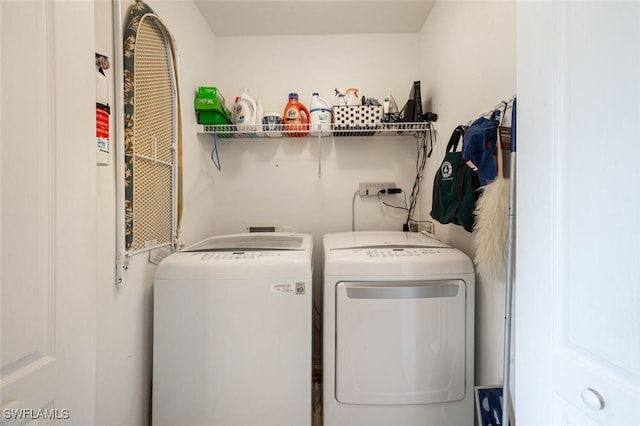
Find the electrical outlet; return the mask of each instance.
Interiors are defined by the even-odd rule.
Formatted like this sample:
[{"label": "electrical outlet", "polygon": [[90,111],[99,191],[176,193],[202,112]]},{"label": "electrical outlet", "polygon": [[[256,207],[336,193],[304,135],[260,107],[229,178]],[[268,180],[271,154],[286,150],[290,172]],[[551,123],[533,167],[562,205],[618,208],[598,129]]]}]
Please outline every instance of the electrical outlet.
[{"label": "electrical outlet", "polygon": [[434,234],[434,226],[433,222],[429,221],[425,221],[418,224],[418,229],[429,234]]},{"label": "electrical outlet", "polygon": [[396,188],[395,182],[371,182],[367,183],[359,183],[359,196],[377,196],[380,190],[386,190],[390,188]]}]

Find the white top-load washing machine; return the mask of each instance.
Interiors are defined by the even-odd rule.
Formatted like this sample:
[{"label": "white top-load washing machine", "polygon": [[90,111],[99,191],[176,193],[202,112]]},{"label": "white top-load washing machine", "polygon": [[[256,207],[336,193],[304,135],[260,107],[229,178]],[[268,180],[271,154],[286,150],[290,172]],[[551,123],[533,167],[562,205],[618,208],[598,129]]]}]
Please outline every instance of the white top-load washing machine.
[{"label": "white top-load washing machine", "polygon": [[212,237],[169,256],[160,263],[156,271],[154,287],[154,305],[152,419],[153,425],[288,426],[311,425],[312,416],[312,239],[310,235],[283,233],[249,233]]},{"label": "white top-load washing machine", "polygon": [[323,378],[323,426],[374,426],[403,425],[473,426],[474,422],[473,396],[474,358],[474,271],[472,261],[464,253],[424,234],[400,232],[349,232],[324,235]]}]

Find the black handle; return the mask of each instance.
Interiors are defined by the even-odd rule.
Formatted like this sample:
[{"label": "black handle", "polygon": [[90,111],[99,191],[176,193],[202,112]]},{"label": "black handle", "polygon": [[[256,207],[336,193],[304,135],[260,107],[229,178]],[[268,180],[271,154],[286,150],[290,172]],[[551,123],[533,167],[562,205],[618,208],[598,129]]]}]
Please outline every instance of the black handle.
[{"label": "black handle", "polygon": [[465,131],[464,127],[462,125],[458,125],[454,130],[447,145],[446,152],[453,152],[457,151],[458,144],[462,139],[464,135]]}]

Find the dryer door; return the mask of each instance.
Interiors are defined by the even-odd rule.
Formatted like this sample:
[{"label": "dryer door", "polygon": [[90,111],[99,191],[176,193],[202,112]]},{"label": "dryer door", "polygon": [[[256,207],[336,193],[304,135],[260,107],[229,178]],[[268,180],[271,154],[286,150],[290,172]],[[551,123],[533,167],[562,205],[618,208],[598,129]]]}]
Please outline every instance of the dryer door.
[{"label": "dryer door", "polygon": [[346,404],[391,405],[438,403],[463,399],[465,394],[465,307],[466,291],[465,282],[461,280],[439,281],[341,282],[336,285],[336,400]]}]

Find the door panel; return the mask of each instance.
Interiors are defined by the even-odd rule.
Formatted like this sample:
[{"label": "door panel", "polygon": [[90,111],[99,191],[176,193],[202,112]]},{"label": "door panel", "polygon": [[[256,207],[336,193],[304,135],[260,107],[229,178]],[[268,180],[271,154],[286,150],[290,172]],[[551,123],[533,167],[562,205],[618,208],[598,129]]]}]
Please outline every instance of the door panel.
[{"label": "door panel", "polygon": [[[27,7],[13,7],[16,3],[3,4],[2,47],[3,59],[2,80],[2,131],[2,270],[2,346],[1,350],[3,378],[52,352],[51,320],[50,311],[54,284],[52,275],[51,250],[53,231],[52,191],[49,184],[53,179],[50,161],[51,151],[48,143],[48,124],[47,103],[40,98],[37,103],[25,93],[47,94],[49,84],[46,68],[41,66],[42,59],[47,57],[47,32],[43,29],[50,28],[44,8],[29,4],[29,16],[34,26],[43,30],[25,33],[23,42],[30,47],[30,55],[25,55],[21,43],[8,43],[6,35],[20,32],[21,21],[8,18],[22,12]],[[28,117],[41,117],[41,123],[34,125]],[[24,77],[25,85],[8,83],[21,81]],[[30,82],[31,87],[26,88],[26,81]]]},{"label": "door panel", "polygon": [[[57,363],[55,356],[55,277],[53,245],[55,234],[54,192],[51,183],[55,182],[50,141],[50,125],[47,96],[53,83],[42,63],[48,54],[48,37],[52,35],[52,23],[46,8],[35,3],[2,2],[2,157],[1,270],[2,290],[1,313],[2,406],[14,401],[11,407],[16,409],[43,408],[49,406],[55,394],[48,384],[53,382]],[[17,16],[28,17],[36,31],[23,32]],[[10,43],[13,34],[24,34],[21,43]],[[40,94],[37,100],[25,94]],[[25,45],[29,47],[29,55],[24,54]],[[40,117],[35,124],[31,117]]]},{"label": "door panel", "polygon": [[640,4],[636,2],[518,2],[518,197],[517,204],[518,228],[516,280],[516,422],[520,425],[636,425],[640,416],[640,256],[640,227],[636,224],[640,207],[640,170],[637,166],[640,150],[637,127],[640,120]]},{"label": "door panel", "polygon": [[640,116],[638,89],[640,85],[640,49],[637,44],[640,40],[640,4],[617,5],[594,3],[569,2],[564,7],[563,59],[561,81],[565,83],[561,94],[562,110],[560,160],[560,239],[564,256],[561,266],[561,280],[565,283],[561,310],[566,313],[562,331],[563,340],[573,349],[593,358],[595,362],[602,360],[638,377],[640,373],[640,347],[638,314],[640,306],[640,269],[635,267],[640,257],[639,232],[633,217],[640,204],[640,174],[635,155],[638,151],[637,126]]},{"label": "door panel", "polygon": [[[637,212],[640,206],[640,170],[637,166],[638,143],[636,127],[640,117],[640,49],[638,45],[640,38],[640,3],[565,2],[560,10],[562,18],[560,65],[558,180],[558,280],[559,290],[556,311],[557,323],[555,334],[557,343],[554,360],[556,371],[554,385],[556,392],[599,424],[614,424],[618,421],[637,421],[640,390],[640,331],[638,317],[640,310],[640,270],[636,267],[640,257],[639,228],[624,212]],[[588,389],[598,392],[604,400],[601,408],[588,407],[581,394]]]},{"label": "door panel", "polygon": [[1,293],[0,402],[2,423],[48,424],[56,419],[79,425],[92,424],[95,420],[95,272],[96,268],[95,163],[95,81],[93,59],[93,2],[50,2],[26,1],[0,1],[1,59],[1,113],[0,180],[1,190],[0,235],[1,239],[0,258]]}]

